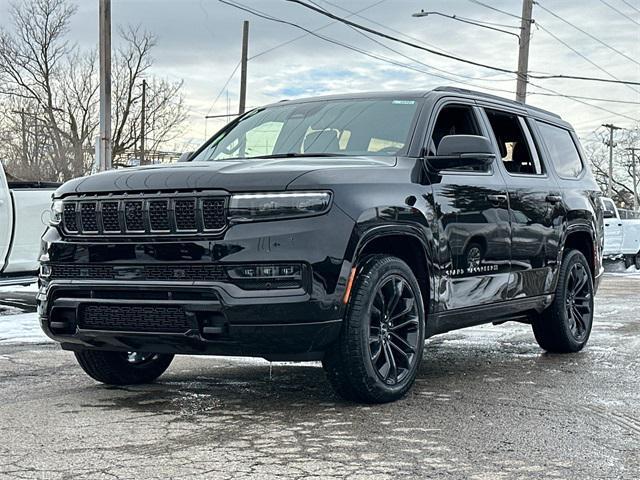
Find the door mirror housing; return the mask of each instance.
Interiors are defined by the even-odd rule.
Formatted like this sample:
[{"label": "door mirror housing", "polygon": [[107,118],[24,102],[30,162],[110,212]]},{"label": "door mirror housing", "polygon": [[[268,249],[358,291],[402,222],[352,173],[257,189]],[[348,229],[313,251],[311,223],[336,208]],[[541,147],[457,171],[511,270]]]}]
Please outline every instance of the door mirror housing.
[{"label": "door mirror housing", "polygon": [[483,168],[488,166],[495,158],[495,153],[494,148],[491,142],[487,137],[472,135],[447,135],[442,138],[438,146],[436,156],[427,156],[426,159],[434,170],[438,171],[456,168]]}]

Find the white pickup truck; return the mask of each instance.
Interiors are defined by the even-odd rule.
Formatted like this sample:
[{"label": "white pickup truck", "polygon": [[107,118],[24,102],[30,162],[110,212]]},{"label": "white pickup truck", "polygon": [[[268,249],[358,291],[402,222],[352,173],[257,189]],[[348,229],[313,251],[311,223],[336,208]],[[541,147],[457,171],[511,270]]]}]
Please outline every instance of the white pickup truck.
[{"label": "white pickup truck", "polygon": [[40,241],[46,227],[47,218],[49,214],[52,194],[58,184],[53,183],[14,181],[8,178],[1,163],[0,166],[0,286],[28,284],[36,281],[39,264]]},{"label": "white pickup truck", "polygon": [[619,211],[614,202],[609,198],[602,198],[604,209],[604,257],[612,259],[620,258],[624,258],[626,268],[635,264],[636,268],[640,269],[640,218],[632,219],[621,219]]}]

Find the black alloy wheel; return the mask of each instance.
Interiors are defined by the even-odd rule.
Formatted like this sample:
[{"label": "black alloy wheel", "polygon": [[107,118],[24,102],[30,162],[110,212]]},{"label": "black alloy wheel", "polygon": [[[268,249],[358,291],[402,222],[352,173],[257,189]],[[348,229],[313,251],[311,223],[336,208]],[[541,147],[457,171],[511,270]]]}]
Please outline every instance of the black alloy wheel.
[{"label": "black alloy wheel", "polygon": [[594,289],[592,272],[583,253],[577,250],[570,250],[565,252],[559,273],[554,298],[550,306],[536,318],[532,324],[533,331],[538,344],[548,352],[561,353],[570,353],[580,351],[587,343],[592,329],[594,305]]},{"label": "black alloy wheel", "polygon": [[364,258],[359,266],[339,339],[324,353],[323,366],[333,389],[345,399],[369,403],[382,403],[396,400],[405,395],[414,383],[422,358],[425,335],[425,315],[420,286],[411,268],[400,258],[378,254]]},{"label": "black alloy wheel", "polygon": [[420,335],[419,326],[419,319],[415,296],[410,286],[402,277],[394,275],[386,279],[379,287],[375,293],[369,316],[369,353],[372,364],[380,377],[386,384],[393,385],[403,381],[412,369],[417,357],[416,353],[419,347],[418,343]]},{"label": "black alloy wheel", "polygon": [[590,274],[583,264],[579,263],[574,263],[569,271],[567,289],[567,295],[565,301],[566,314],[569,321],[569,325],[571,332],[577,341],[582,341],[588,333],[591,325],[592,317],[592,291],[589,279]]}]

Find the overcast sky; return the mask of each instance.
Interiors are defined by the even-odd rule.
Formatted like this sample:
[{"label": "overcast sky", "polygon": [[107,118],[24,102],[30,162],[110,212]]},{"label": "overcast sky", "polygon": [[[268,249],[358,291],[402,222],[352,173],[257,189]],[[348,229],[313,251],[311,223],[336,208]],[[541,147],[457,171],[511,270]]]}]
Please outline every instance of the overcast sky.
[{"label": "overcast sky", "polygon": [[[318,33],[398,63],[409,65],[412,69],[378,60],[309,35],[278,48],[274,48],[305,33],[299,29],[260,18],[214,0],[112,0],[112,11],[115,48],[118,25],[140,24],[158,37],[153,73],[174,80],[184,79],[184,92],[190,113],[189,127],[182,141],[196,144],[222,126],[223,121],[203,120],[206,114],[223,114],[227,112],[227,91],[222,88],[239,62],[242,20],[250,20],[250,48],[248,106],[256,106],[286,98],[367,90],[430,89],[440,85],[452,85],[482,90],[513,99],[516,84],[514,76],[464,64],[379,39],[396,53],[339,23],[329,25]],[[541,0],[534,8],[534,22],[529,68],[535,72],[603,77],[640,81],[640,0]],[[361,17],[353,16],[352,20],[407,40],[418,41],[427,46],[475,61],[512,70],[516,70],[518,45],[517,37],[441,17],[413,18],[411,14],[422,9],[505,25],[504,29],[518,33],[519,19],[489,9],[471,0],[315,0],[317,4],[343,16],[359,10]],[[564,94],[636,103],[615,103],[544,96],[533,93],[551,93],[529,85],[528,103],[554,111],[573,124],[584,139],[602,123],[611,122],[623,127],[634,127],[640,119],[640,87],[557,79],[533,81],[536,85]],[[284,0],[232,0],[312,30],[331,24],[331,20]],[[98,0],[77,0],[78,12],[73,20],[69,37],[82,48],[94,48],[97,42]],[[486,4],[520,16],[521,0],[481,0]],[[230,110],[237,110],[239,75],[238,70],[227,86]],[[9,0],[0,0],[0,26],[6,27]],[[607,47],[547,12],[542,6],[612,47]],[[552,37],[547,30],[601,68],[596,67]]]}]

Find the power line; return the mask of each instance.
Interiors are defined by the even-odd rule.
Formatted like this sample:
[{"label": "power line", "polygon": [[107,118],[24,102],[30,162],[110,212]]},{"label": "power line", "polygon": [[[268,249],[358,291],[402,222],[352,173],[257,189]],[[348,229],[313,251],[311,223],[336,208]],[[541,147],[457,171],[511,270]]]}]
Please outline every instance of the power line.
[{"label": "power line", "polygon": [[613,114],[617,116],[626,118],[635,122],[639,119],[630,116],[613,111],[601,106],[591,104],[581,99],[573,97],[569,95],[562,94],[562,93],[555,90],[551,89],[529,82],[529,84],[550,93],[556,94],[557,96],[569,99],[573,101],[605,112]]},{"label": "power line", "polygon": [[[591,38],[607,48],[613,51],[622,56],[628,60],[640,66],[640,62],[637,61],[623,52],[603,41],[597,37],[588,32],[572,23],[564,18],[558,15],[544,6],[538,1],[536,1],[535,4],[548,13],[554,17],[558,19]],[[624,82],[624,83],[640,85],[640,83],[636,82]]]},{"label": "power line", "polygon": [[640,9],[639,9],[631,4],[626,0],[622,0],[622,2],[626,4],[629,7],[635,11],[639,13],[640,13]]},{"label": "power line", "polygon": [[634,101],[622,100],[610,99],[595,97],[583,96],[564,94],[556,94],[537,92],[529,92],[533,95],[548,96],[560,96],[568,98],[577,99],[589,100],[603,102],[615,103],[631,105],[640,105],[640,101]]},{"label": "power line", "polygon": [[[409,65],[398,62],[383,56],[377,55],[362,49],[313,32],[300,25],[281,19],[275,17],[243,5],[226,0],[218,0],[222,3],[229,5],[265,19],[292,26],[307,32],[314,36],[328,42],[356,52],[383,62],[429,75],[463,84],[469,85],[477,88],[481,88],[513,94],[513,91],[480,86],[472,83],[450,78]],[[536,91],[535,94],[549,96],[553,96],[566,98],[590,107],[596,109],[609,113],[618,117],[623,117],[634,121],[638,120],[625,114],[621,114],[612,110],[596,105],[590,104],[577,96],[567,95],[551,89],[529,82],[531,85],[547,92],[544,94]],[[592,99],[598,101],[603,101],[606,99]],[[397,52],[399,54],[406,57],[403,53]]]},{"label": "power line", "polygon": [[[448,54],[442,53],[415,43],[409,42],[359,24],[351,21],[319,8],[299,0],[285,0],[297,4],[320,14],[380,37],[418,49],[432,54],[475,66],[510,74],[518,74],[515,71],[474,61]],[[548,79],[557,78],[577,80],[595,81],[607,83],[612,83],[636,85],[640,86],[640,82],[614,80],[601,78],[571,75],[563,75],[559,74],[555,75],[539,75],[529,74],[528,77],[539,79]]]},{"label": "power line", "polygon": [[[241,4],[227,0],[218,0],[220,2],[247,12],[262,18],[276,22],[289,25],[307,32],[312,35],[327,42],[331,43],[367,56],[399,67],[409,69],[421,73],[444,79],[458,83],[469,85],[479,88],[513,94],[514,92],[509,90],[492,87],[487,87],[473,84],[441,75],[418,68],[414,66],[405,64],[394,60],[365,50],[314,32],[300,25],[275,17],[269,15]],[[430,68],[435,68],[427,65],[420,62],[419,63]],[[401,55],[405,55],[395,51]]]},{"label": "power line", "polygon": [[503,10],[497,8],[479,1],[477,0],[468,0],[469,2],[482,6],[486,8],[503,14],[522,21],[522,17],[519,16]]},{"label": "power line", "polygon": [[640,23],[635,20],[609,3],[605,0],[600,0],[600,2],[627,19],[640,27]]},{"label": "power line", "polygon": [[213,103],[207,112],[206,116],[208,116],[227,87],[237,71],[241,64],[241,61],[239,61],[228,78],[216,97]]},{"label": "power line", "polygon": [[[603,67],[593,61],[585,55],[580,52],[564,41],[542,25],[537,21],[536,26],[545,32],[557,41],[595,67],[612,78],[616,80],[621,80]],[[629,88],[635,92],[640,93],[637,89],[634,88],[629,85],[625,85]]]},{"label": "power line", "polygon": [[[425,42],[413,36],[409,35],[404,32],[378,22],[372,19],[356,13],[355,16],[356,16],[368,22],[393,32],[401,36],[417,42],[422,42],[423,44],[440,51],[453,55],[454,54],[435,45]],[[489,81],[493,82],[500,81],[502,82],[507,81],[512,82],[512,78],[504,79],[506,78],[495,78],[493,75],[485,77],[475,77],[447,71],[434,66],[429,67],[433,69],[448,74],[477,81]],[[352,13],[351,11],[343,7],[328,0],[322,0],[323,2],[348,13]],[[498,75],[504,75],[502,72]]]},{"label": "power line", "polygon": [[[263,55],[267,54],[275,50],[295,42],[310,35],[310,33],[305,33],[296,37],[269,48],[250,57],[249,56],[249,61]],[[373,4],[351,13],[350,16],[359,16],[358,14],[362,12],[366,11],[383,3],[389,0],[379,0]],[[312,30],[314,32],[318,32],[338,23],[340,23],[336,21],[332,21],[316,29]]]}]

